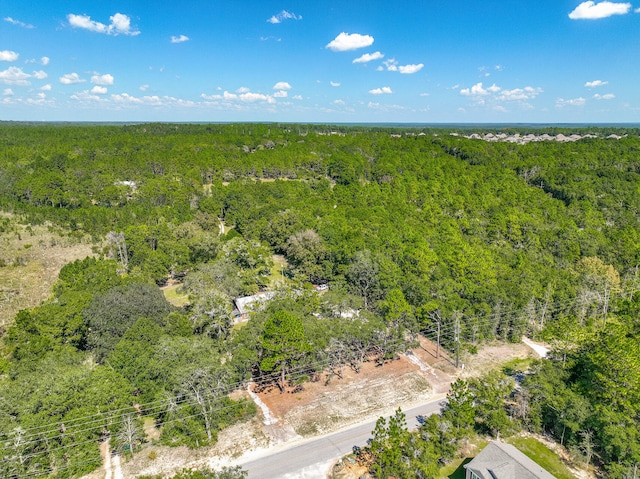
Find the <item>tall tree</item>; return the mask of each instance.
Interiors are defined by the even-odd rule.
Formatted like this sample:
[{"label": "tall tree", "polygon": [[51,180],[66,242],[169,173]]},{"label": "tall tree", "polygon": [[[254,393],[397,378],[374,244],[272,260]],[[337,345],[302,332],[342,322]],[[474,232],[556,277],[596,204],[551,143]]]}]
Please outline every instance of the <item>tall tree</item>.
[{"label": "tall tree", "polygon": [[279,310],[270,315],[265,324],[261,344],[263,350],[259,369],[266,373],[278,373],[279,377],[277,382],[281,392],[285,391],[287,374],[297,365],[301,363],[302,359],[311,351],[311,345],[307,339],[301,318],[283,310]]}]

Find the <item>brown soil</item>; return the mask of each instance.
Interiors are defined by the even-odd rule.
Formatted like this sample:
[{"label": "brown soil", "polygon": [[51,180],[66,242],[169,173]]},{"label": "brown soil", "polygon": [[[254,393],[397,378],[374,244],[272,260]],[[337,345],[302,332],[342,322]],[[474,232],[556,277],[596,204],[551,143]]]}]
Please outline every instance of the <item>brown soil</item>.
[{"label": "brown soil", "polygon": [[421,372],[405,358],[400,359],[378,367],[373,363],[366,363],[359,374],[345,368],[342,379],[334,378],[326,385],[324,376],[320,381],[306,383],[301,391],[294,393],[281,393],[275,388],[259,393],[260,398],[269,408],[274,416],[280,418],[283,426],[290,426],[297,434],[305,437],[327,433],[392,407],[397,407],[405,403],[420,401],[432,396],[432,387]]},{"label": "brown soil", "polygon": [[[335,377],[327,384],[325,374],[316,381],[305,383],[300,391],[282,393],[275,387],[257,393],[279,422],[265,427],[260,416],[222,431],[215,446],[195,450],[149,445],[122,465],[124,477],[133,478],[142,475],[164,474],[169,475],[184,468],[212,467],[217,468],[229,463],[230,458],[235,458],[250,450],[269,447],[279,442],[301,436],[313,436],[326,433],[367,418],[390,414],[398,407],[406,407],[446,392],[451,381],[459,375],[469,376],[488,371],[511,359],[528,357],[532,353],[526,346],[517,344],[495,344],[481,350],[477,355],[464,357],[465,370],[454,368],[455,362],[443,350],[437,358],[435,345],[423,338],[419,347],[412,352],[427,367],[423,370],[405,356],[377,367],[374,362],[365,363],[359,374],[345,367],[342,379]],[[357,478],[363,473],[355,464],[344,464],[340,478]],[[101,479],[105,474],[103,469],[88,475],[84,479]],[[242,390],[235,395],[246,395]]]}]

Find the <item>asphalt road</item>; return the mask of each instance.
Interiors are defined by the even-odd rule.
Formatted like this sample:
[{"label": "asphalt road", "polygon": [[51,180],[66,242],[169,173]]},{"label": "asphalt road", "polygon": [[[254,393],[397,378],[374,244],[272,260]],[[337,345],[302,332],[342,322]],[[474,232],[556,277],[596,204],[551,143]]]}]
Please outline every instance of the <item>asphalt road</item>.
[{"label": "asphalt road", "polygon": [[[321,478],[330,463],[351,452],[354,446],[365,446],[375,426],[376,420],[371,420],[321,437],[309,439],[302,442],[296,441],[287,447],[264,457],[240,464],[247,471],[249,479],[310,478]],[[416,428],[418,424],[417,416],[425,416],[438,412],[444,399],[441,397],[405,411],[409,428]]]}]

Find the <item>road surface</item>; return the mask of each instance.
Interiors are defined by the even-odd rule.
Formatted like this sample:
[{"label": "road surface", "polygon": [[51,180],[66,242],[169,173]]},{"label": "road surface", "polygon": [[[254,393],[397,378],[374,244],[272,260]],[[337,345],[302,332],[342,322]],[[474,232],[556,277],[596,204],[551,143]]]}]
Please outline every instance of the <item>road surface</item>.
[{"label": "road surface", "polygon": [[[248,479],[300,479],[309,478],[317,479],[325,477],[331,464],[341,457],[352,452],[354,446],[365,446],[375,426],[377,418],[327,435],[302,441],[298,441],[278,447],[277,451],[257,459],[240,462],[241,466],[248,471]],[[444,398],[441,396],[421,405],[404,411],[406,415],[409,428],[416,428],[418,424],[417,416],[426,416],[439,411]]]}]

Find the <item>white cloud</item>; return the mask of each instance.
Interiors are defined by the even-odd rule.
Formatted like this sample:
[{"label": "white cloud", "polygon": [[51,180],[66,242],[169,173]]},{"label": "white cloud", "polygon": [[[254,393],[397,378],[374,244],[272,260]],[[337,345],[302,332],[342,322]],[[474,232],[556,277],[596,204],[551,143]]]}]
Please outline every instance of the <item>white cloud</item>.
[{"label": "white cloud", "polygon": [[[240,93],[232,93],[225,91],[221,94],[211,95],[201,94],[202,98],[209,101],[213,101],[240,102],[244,103],[265,102],[271,104],[275,103],[275,94],[274,96],[251,92],[243,86],[237,90]],[[288,93],[283,91],[282,93]]]},{"label": "white cloud", "polygon": [[26,99],[26,103],[28,104],[41,106],[47,104],[53,104],[54,102],[46,99],[46,95],[44,93],[40,93],[36,95],[36,98],[30,98]]},{"label": "white cloud", "polygon": [[332,81],[330,81],[330,86],[335,87],[340,87],[341,85],[341,83]]},{"label": "white cloud", "polygon": [[274,90],[289,90],[292,88],[290,84],[287,82],[277,82],[273,87]]},{"label": "white cloud", "polygon": [[41,70],[39,71],[34,71],[33,73],[33,77],[39,80],[40,80],[44,79],[48,77],[48,74],[45,72]]},{"label": "white cloud", "polygon": [[45,56],[44,55],[41,59],[41,64],[44,66],[48,65],[50,61],[50,58]]},{"label": "white cloud", "polygon": [[1,51],[0,52],[0,61],[4,61],[11,62],[15,61],[19,58],[19,54],[13,51],[5,50]]},{"label": "white cloud", "polygon": [[597,80],[593,80],[595,81],[586,82],[584,86],[588,88],[593,88],[606,85],[607,83],[608,85],[608,81]]},{"label": "white cloud", "polygon": [[[383,63],[386,67],[388,71],[398,71],[397,61],[396,60],[392,58],[383,62]],[[383,70],[383,68],[379,68],[379,70]]]},{"label": "white cloud", "polygon": [[499,100],[504,101],[517,101],[530,100],[535,98],[544,91],[538,87],[536,88],[528,86],[524,88],[518,88],[510,90],[502,90],[500,95],[496,98]]},{"label": "white cloud", "polygon": [[78,74],[74,72],[75,73],[72,73],[66,74],[59,78],[60,83],[68,85],[73,84],[85,82],[85,80],[80,78]]},{"label": "white cloud", "polygon": [[345,105],[345,101],[341,99],[337,99],[332,102],[332,103],[338,105]]},{"label": "white cloud", "polygon": [[297,100],[301,100],[304,98],[300,95],[296,95],[292,97],[292,99]]},{"label": "white cloud", "polygon": [[611,100],[615,98],[615,95],[610,93],[608,94],[601,95],[599,94],[595,94],[593,97],[594,99],[599,100]]},{"label": "white cloud", "polygon": [[246,87],[241,87],[237,89],[236,92],[242,94],[242,93],[246,93],[250,91],[250,89]]},{"label": "white cloud", "polygon": [[579,97],[578,98],[566,100],[559,98],[556,102],[556,107],[561,108],[565,107],[566,106],[583,106],[586,102],[585,98]]},{"label": "white cloud", "polygon": [[284,90],[282,90],[275,92],[273,95],[274,98],[284,98],[288,97],[288,92]]},{"label": "white cloud", "polygon": [[389,94],[393,93],[390,87],[381,87],[383,88],[378,88],[370,90],[369,89],[369,93],[374,95]]},{"label": "white cloud", "polygon": [[585,1],[579,5],[568,15],[570,19],[576,20],[579,19],[597,19],[606,18],[614,15],[627,14],[631,8],[631,3],[617,3],[608,1],[604,1],[597,3],[593,1]]},{"label": "white cloud", "polygon": [[29,29],[31,29],[35,28],[33,25],[22,22],[11,17],[5,17],[4,20],[9,23]]},{"label": "white cloud", "polygon": [[13,90],[9,88],[7,88],[3,90],[3,95],[6,96],[13,96],[14,94]]},{"label": "white cloud", "polygon": [[108,90],[105,86],[101,86],[97,85],[91,89],[91,93],[98,94],[106,94]]},{"label": "white cloud", "polygon": [[27,79],[32,76],[24,72],[21,68],[15,67],[9,67],[8,69],[0,72],[0,82],[10,85],[26,86],[30,84],[30,83]]},{"label": "white cloud", "polygon": [[84,91],[79,92],[72,95],[69,97],[73,100],[85,102],[90,101],[99,101],[104,100],[100,97],[95,95],[90,94],[88,90],[84,90]]},{"label": "white cloud", "polygon": [[418,96],[425,97],[427,97],[431,95],[428,93],[420,93],[420,95]]},{"label": "white cloud", "polygon": [[459,94],[466,96],[482,96],[490,94],[487,90],[483,88],[483,84],[484,83],[480,82],[469,88],[461,89]]},{"label": "white cloud", "polygon": [[114,77],[110,74],[105,74],[101,75],[96,73],[91,78],[91,83],[98,85],[113,85],[114,83]]},{"label": "white cloud", "polygon": [[51,91],[52,89],[52,85],[50,84],[46,84],[41,87],[40,86],[40,90],[45,91]]},{"label": "white cloud", "polygon": [[369,108],[376,109],[382,112],[399,111],[406,110],[407,108],[403,106],[396,104],[381,104],[377,102],[369,102],[367,105]]},{"label": "white cloud", "polygon": [[367,63],[371,61],[378,60],[384,58],[384,54],[378,51],[377,51],[373,53],[367,53],[355,59],[354,59],[352,63]]},{"label": "white cloud", "polygon": [[112,94],[111,97],[115,102],[120,103],[130,103],[139,104],[143,103],[141,99],[132,96],[126,93],[121,93],[123,94]]},{"label": "white cloud", "polygon": [[[398,61],[393,58],[386,60],[383,63],[387,70],[388,71],[399,72],[402,74],[412,74],[417,72],[421,70],[424,66],[423,64],[418,64],[398,65]],[[378,67],[379,72],[385,69],[382,67]]]},{"label": "white cloud", "polygon": [[171,43],[180,43],[185,42],[190,40],[191,39],[187,36],[182,34],[179,36],[172,36],[171,39]]},{"label": "white cloud", "polygon": [[522,88],[504,89],[494,83],[490,86],[485,87],[481,81],[469,88],[460,89],[461,95],[470,97],[476,106],[487,106],[496,111],[507,111],[506,106],[497,104],[497,102],[517,102],[520,109],[531,109],[534,107],[526,101],[534,99],[543,92],[543,88],[527,86]]},{"label": "white cloud", "polygon": [[135,30],[131,30],[130,18],[126,15],[117,13],[110,17],[111,23],[109,27],[110,29],[110,33],[117,34],[121,33],[127,35],[137,35],[141,32]]},{"label": "white cloud", "polygon": [[149,88],[149,85],[148,84],[144,84],[140,86],[139,89],[144,92],[145,91]]},{"label": "white cloud", "polygon": [[369,35],[363,35],[355,33],[353,34],[342,32],[333,40],[324,47],[338,53],[339,52],[353,50],[370,46],[374,43],[374,38]]},{"label": "white cloud", "polygon": [[274,24],[278,24],[287,19],[300,20],[302,19],[302,16],[296,14],[285,10],[282,11],[266,20],[268,22]]},{"label": "white cloud", "polygon": [[67,16],[70,26],[76,28],[80,28],[109,35],[117,35],[121,34],[134,36],[139,34],[139,31],[131,28],[131,18],[124,14],[117,13],[110,17],[110,24],[106,25],[102,23],[91,20],[90,16],[86,15],[82,15],[68,14]]},{"label": "white cloud", "polygon": [[410,64],[402,66],[398,66],[398,69],[401,74],[412,74],[417,72],[421,70],[424,66],[422,63],[420,64]]},{"label": "white cloud", "polygon": [[244,102],[251,102],[264,101],[268,103],[276,103],[272,96],[263,94],[250,92],[247,92],[239,95],[239,99]]}]

